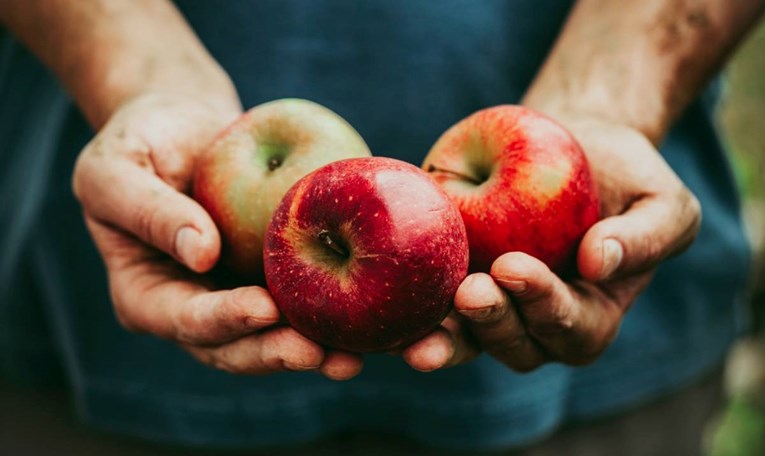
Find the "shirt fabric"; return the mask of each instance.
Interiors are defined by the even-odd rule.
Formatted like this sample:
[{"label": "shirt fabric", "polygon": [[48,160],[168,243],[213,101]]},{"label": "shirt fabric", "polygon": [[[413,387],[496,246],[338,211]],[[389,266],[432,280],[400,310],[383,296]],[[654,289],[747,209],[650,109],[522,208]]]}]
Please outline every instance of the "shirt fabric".
[{"label": "shirt fabric", "polygon": [[[93,134],[72,103],[46,71],[8,35],[0,37],[0,221],[0,359],[2,373],[24,379],[67,382],[83,419],[103,429],[165,442],[223,447],[276,445],[304,441],[340,431],[374,431],[409,437],[427,444],[456,448],[493,448],[520,445],[542,438],[563,423],[615,414],[683,387],[719,364],[742,321],[740,312],[749,264],[749,251],[742,226],[735,186],[712,122],[713,89],[692,103],[661,146],[662,155],[701,202],[704,215],[698,239],[686,253],[662,264],[652,283],[626,316],[617,339],[594,365],[577,369],[551,363],[529,374],[516,374],[486,355],[467,365],[427,374],[414,371],[397,356],[368,355],[363,373],[349,382],[336,383],[312,373],[290,373],[259,377],[234,376],[205,367],[171,343],[121,330],[113,316],[102,263],[83,225],[80,209],[69,188],[75,157]],[[518,102],[551,47],[571,6],[567,1],[506,0],[418,2],[403,0],[367,0],[363,1],[233,0],[212,4],[203,0],[178,0],[177,5],[208,48],[233,79],[245,107],[284,97],[304,97],[329,107],[355,126],[375,153],[419,164],[439,135],[458,120],[479,109],[498,104]]]}]

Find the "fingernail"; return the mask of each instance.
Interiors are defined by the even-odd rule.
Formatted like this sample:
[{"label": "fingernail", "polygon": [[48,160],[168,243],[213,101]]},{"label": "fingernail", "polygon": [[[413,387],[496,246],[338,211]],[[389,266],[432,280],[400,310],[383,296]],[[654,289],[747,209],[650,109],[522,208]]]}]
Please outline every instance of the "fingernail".
[{"label": "fingernail", "polygon": [[475,309],[460,309],[459,313],[468,318],[475,321],[481,322],[489,319],[496,310],[496,306],[490,306],[485,308]]},{"label": "fingernail", "polygon": [[245,319],[245,327],[253,329],[261,329],[268,326],[272,325],[278,322],[278,319],[273,320],[265,319],[261,317],[247,316]]},{"label": "fingernail", "polygon": [[526,281],[522,280],[511,280],[495,279],[502,287],[511,292],[515,294],[521,294],[527,291],[528,285]]},{"label": "fingernail", "polygon": [[601,272],[601,279],[606,279],[614,273],[621,263],[623,256],[623,249],[621,244],[615,239],[605,239],[602,246],[603,252],[603,264]]},{"label": "fingernail", "polygon": [[196,249],[200,235],[194,228],[186,226],[181,228],[176,234],[175,243],[175,248],[176,254],[184,264],[192,268],[196,259]]},{"label": "fingernail", "polygon": [[305,371],[314,370],[318,368],[320,366],[309,366],[297,364],[292,363],[287,361],[283,361],[283,364],[286,369],[293,371]]}]

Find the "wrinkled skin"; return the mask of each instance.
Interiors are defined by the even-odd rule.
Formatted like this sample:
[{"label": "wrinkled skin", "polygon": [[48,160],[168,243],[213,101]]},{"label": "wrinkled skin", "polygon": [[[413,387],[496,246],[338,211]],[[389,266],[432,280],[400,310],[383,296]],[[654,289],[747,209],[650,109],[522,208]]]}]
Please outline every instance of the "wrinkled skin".
[{"label": "wrinkled skin", "polygon": [[666,163],[649,140],[637,130],[595,117],[558,115],[556,119],[569,129],[581,144],[588,157],[601,200],[602,219],[587,231],[577,251],[577,262],[580,278],[565,282],[537,259],[519,252],[508,252],[493,262],[490,273],[470,274],[461,285],[455,298],[455,310],[435,332],[403,351],[404,359],[417,370],[428,371],[464,363],[485,351],[514,370],[525,372],[551,361],[580,365],[593,362],[616,336],[623,316],[642,290],[648,285],[659,262],[682,251],[690,245],[699,229],[701,216],[699,203]]},{"label": "wrinkled skin", "polygon": [[237,374],[263,374],[286,370],[318,370],[330,378],[346,380],[361,369],[361,358],[338,351],[326,351],[288,327],[279,325],[280,315],[268,291],[254,286],[219,291],[200,273],[209,272],[220,256],[220,236],[210,216],[188,194],[197,157],[219,131],[242,113],[237,100],[209,105],[191,97],[174,94],[151,94],[134,99],[115,112],[79,157],[73,179],[74,192],[82,204],[87,226],[106,265],[115,313],[122,324],[130,330],[148,333],[176,342],[203,363]]}]

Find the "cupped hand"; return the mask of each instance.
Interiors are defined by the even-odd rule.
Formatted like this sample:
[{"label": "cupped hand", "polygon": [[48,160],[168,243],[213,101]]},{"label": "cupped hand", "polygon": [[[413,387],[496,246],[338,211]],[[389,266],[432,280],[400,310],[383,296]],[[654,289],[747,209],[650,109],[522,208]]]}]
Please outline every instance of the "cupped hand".
[{"label": "cupped hand", "polygon": [[268,292],[256,286],[219,290],[202,274],[210,270],[219,259],[221,242],[220,236],[210,216],[189,195],[196,158],[219,132],[242,112],[237,100],[209,103],[188,96],[165,94],[148,94],[134,99],[118,109],[78,158],[73,178],[74,192],[82,205],[86,224],[106,265],[115,313],[121,324],[132,331],[145,332],[176,342],[203,363],[236,374],[263,374],[286,370],[317,370],[332,379],[349,379],[361,370],[361,358],[347,353],[326,351],[291,328],[280,324],[280,314]]},{"label": "cupped hand", "polygon": [[657,266],[661,261],[684,250],[692,243],[700,226],[701,214],[698,201],[670,168],[650,141],[637,130],[593,117],[564,117],[555,117],[572,132],[586,152],[599,192],[603,218],[585,233],[577,253],[578,277],[567,282],[553,273],[539,260],[520,252],[508,252],[494,261],[489,274],[479,273],[469,275],[460,286],[455,297],[455,309],[437,330],[403,351],[404,359],[415,369],[429,371],[466,362],[484,351],[516,371],[526,372],[552,361],[575,365],[591,363],[606,349],[616,336],[623,317],[643,289],[648,285]]}]

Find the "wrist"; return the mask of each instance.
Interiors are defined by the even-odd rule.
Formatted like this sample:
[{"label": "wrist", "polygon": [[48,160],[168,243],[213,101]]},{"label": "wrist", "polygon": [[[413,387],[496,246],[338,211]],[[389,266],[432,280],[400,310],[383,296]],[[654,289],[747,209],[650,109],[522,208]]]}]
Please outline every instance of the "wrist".
[{"label": "wrist", "polygon": [[93,127],[97,129],[105,123],[116,110],[136,99],[157,94],[163,94],[193,98],[223,113],[241,112],[241,105],[234,85],[223,69],[208,55],[191,56],[186,54],[156,56],[137,53],[133,55],[128,54],[123,58],[92,62],[79,77],[71,78],[73,82],[69,88],[73,96]]},{"label": "wrist", "polygon": [[545,80],[545,75],[540,75],[526,94],[521,103],[526,106],[544,113],[564,124],[589,120],[595,120],[599,122],[623,126],[640,132],[655,145],[659,143],[669,127],[671,119],[670,101],[661,94],[639,88],[637,81],[631,89],[626,88],[620,95],[610,91],[608,82],[594,81],[588,87],[583,84],[577,89],[552,78],[561,78],[558,75]]},{"label": "wrist", "polygon": [[751,27],[765,8],[765,0],[732,3],[721,0],[701,0],[694,2],[655,0],[628,0],[617,2],[594,0],[577,0],[560,36],[524,99],[525,104],[555,117],[563,113],[590,116],[639,131],[656,146],[671,125],[721,65],[737,43]]},{"label": "wrist", "polygon": [[117,108],[146,93],[161,92],[184,94],[198,98],[222,109],[230,109],[239,105],[238,98],[229,78],[207,51],[170,0],[48,0],[44,2],[30,2],[26,0],[4,0],[7,4],[0,12],[0,21],[6,27],[53,71],[73,97],[93,127],[98,130]]}]

